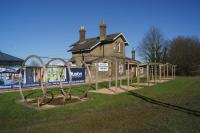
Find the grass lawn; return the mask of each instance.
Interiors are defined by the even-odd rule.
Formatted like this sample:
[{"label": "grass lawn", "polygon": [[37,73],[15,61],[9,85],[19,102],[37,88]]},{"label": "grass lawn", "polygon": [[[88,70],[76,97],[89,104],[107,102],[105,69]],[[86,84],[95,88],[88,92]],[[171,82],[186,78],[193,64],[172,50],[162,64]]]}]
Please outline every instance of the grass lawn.
[{"label": "grass lawn", "polygon": [[[25,132],[32,133],[52,133],[87,132],[95,133],[102,132],[142,132],[148,132],[153,133],[158,132],[166,133],[164,132],[189,133],[200,133],[200,117],[186,113],[180,110],[176,110],[169,107],[151,103],[135,96],[129,92],[113,96],[114,95],[108,95],[92,93],[89,93],[87,101],[80,103],[64,106],[66,107],[52,109],[43,111],[38,111],[16,104],[16,100],[21,98],[18,92],[1,94],[0,95],[0,132],[8,132],[21,133]],[[133,92],[153,99],[159,101],[195,110],[200,111],[200,77],[178,77],[174,80],[154,86],[133,91]],[[84,85],[81,87],[73,88],[72,94],[80,95],[85,87],[88,87]],[[102,83],[100,87],[105,86]]]}]

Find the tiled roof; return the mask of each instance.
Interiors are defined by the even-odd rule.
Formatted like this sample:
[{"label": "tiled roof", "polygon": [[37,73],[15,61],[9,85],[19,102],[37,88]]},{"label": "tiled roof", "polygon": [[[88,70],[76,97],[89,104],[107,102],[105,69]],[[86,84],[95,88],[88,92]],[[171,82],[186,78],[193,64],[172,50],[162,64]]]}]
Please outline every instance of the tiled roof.
[{"label": "tiled roof", "polygon": [[[105,40],[100,40],[100,38],[98,37],[91,38],[85,39],[86,40],[82,42],[78,41],[71,45],[72,48],[68,51],[83,51],[90,50],[96,46],[100,44],[104,44],[108,43],[113,42],[116,38],[117,37],[121,35],[123,36],[122,33],[113,33],[115,34],[110,34],[106,36]],[[125,38],[124,39],[125,41]]]}]

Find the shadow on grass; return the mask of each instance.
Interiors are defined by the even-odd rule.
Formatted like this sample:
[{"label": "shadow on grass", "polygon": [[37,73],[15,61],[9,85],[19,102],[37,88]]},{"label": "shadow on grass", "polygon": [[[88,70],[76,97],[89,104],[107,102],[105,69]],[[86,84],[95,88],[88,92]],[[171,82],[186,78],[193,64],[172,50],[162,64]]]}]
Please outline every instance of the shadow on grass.
[{"label": "shadow on grass", "polygon": [[158,105],[164,107],[175,110],[189,114],[195,116],[200,117],[200,111],[194,110],[187,108],[171,104],[163,102],[147,97],[131,91],[129,91],[130,95],[132,95],[145,101],[150,103]]}]

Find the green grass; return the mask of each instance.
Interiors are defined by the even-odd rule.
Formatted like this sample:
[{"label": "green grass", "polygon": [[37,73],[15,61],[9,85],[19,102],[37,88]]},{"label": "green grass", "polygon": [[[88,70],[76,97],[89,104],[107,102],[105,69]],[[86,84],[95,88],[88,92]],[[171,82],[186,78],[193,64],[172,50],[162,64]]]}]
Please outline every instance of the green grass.
[{"label": "green grass", "polygon": [[[20,94],[16,92],[14,93],[10,93],[0,94],[0,132],[13,132],[18,133],[28,132],[35,133],[44,133],[46,132],[51,133],[59,132],[57,133],[80,132],[132,132],[150,132],[154,133],[157,132],[171,132],[200,133],[200,117],[194,116],[183,112],[147,102],[128,93],[129,92],[113,96],[101,94],[89,93],[89,99],[86,101],[78,104],[68,105],[64,107],[42,111],[38,111],[16,104],[16,100],[20,99]],[[200,77],[177,77],[175,80],[134,91],[133,92],[164,102],[200,111]],[[82,85],[72,89],[72,94],[77,95],[81,95],[83,91],[88,85]],[[99,84],[99,88],[105,87],[106,83]]]}]

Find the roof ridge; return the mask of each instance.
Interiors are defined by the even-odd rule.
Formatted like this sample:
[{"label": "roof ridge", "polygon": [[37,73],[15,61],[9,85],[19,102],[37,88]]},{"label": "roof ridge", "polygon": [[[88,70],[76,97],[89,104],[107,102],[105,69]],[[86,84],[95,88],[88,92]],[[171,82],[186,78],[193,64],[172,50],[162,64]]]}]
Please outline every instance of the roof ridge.
[{"label": "roof ridge", "polygon": [[[116,34],[121,34],[123,32],[118,32],[114,33],[105,35],[108,36]],[[96,37],[92,37],[86,38],[86,40],[89,39],[99,38],[99,36],[94,36]]]},{"label": "roof ridge", "polygon": [[[98,36],[84,39],[86,40],[82,42],[78,41],[74,43],[71,45],[69,46],[72,47],[69,51],[68,49],[68,53],[70,51],[75,51],[86,50],[90,50],[95,47],[99,44],[102,43],[100,44],[105,44],[113,41],[117,38],[122,35],[123,37],[123,33],[121,32],[115,32],[117,33],[107,34],[105,39],[104,40],[100,40],[100,37]],[[126,39],[125,40],[126,42]]]}]

